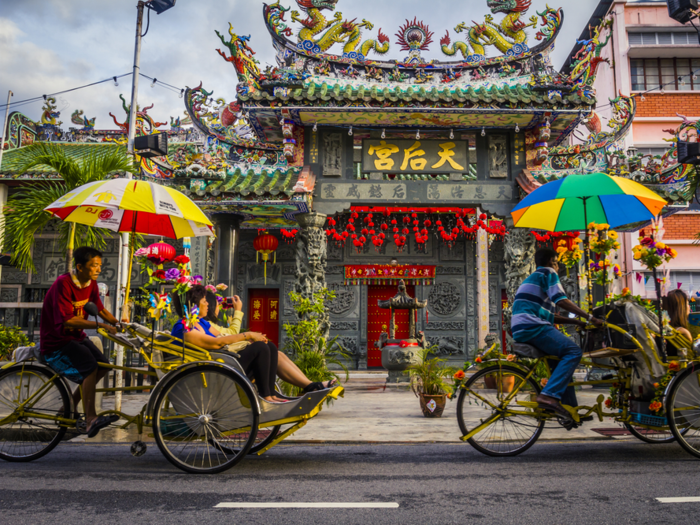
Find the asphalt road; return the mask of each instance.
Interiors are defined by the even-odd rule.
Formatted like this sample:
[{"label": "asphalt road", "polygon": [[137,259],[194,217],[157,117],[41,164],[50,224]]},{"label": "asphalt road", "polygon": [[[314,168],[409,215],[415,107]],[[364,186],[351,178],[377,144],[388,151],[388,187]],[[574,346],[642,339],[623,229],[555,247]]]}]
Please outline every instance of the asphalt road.
[{"label": "asphalt road", "polygon": [[[638,524],[699,523],[700,503],[659,503],[657,497],[700,496],[700,463],[675,445],[651,445],[623,441],[540,443],[517,458],[491,458],[481,455],[466,444],[445,445],[279,446],[261,457],[249,457],[224,475],[190,476],[171,466],[153,445],[141,459],[130,456],[128,446],[63,444],[43,459],[27,464],[0,463],[0,522],[11,524],[149,523],[316,524],[481,524]],[[397,503],[399,508],[364,509],[242,509],[214,507],[224,502],[316,502]]]}]

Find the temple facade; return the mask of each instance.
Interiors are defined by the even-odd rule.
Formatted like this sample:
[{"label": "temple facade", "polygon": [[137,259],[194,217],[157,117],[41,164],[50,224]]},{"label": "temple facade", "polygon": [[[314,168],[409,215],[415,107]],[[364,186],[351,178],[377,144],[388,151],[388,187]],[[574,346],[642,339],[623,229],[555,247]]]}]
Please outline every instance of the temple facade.
[{"label": "temple facade", "polygon": [[[212,217],[217,227],[217,240],[192,239],[193,270],[212,283],[226,282],[245,302],[247,328],[265,333],[284,347],[284,323],[297,319],[288,296],[292,290],[307,295],[327,287],[336,294],[328,306],[329,335],[337,336],[349,355],[351,366],[360,369],[382,366],[380,355],[374,344],[389,326],[389,313],[377,304],[395,295],[399,279],[405,280],[409,295],[429,304],[413,322],[440,355],[457,364],[474,355],[490,334],[507,343],[508,305],[521,281],[534,269],[532,255],[544,237],[511,227],[510,210],[529,192],[555,178],[597,171],[633,176],[634,170],[617,148],[629,130],[636,108],[634,97],[611,99],[611,129],[603,131],[595,112],[598,101],[594,85],[597,69],[607,67],[601,53],[608,42],[609,23],[591,29],[566,74],[554,70],[549,56],[564,25],[564,10],[550,8],[532,14],[529,0],[490,0],[484,3],[490,11],[481,22],[436,29],[440,40],[425,21],[406,19],[392,39],[367,20],[345,20],[336,0],[295,0],[260,6],[278,62],[262,70],[252,48],[266,44],[238,34],[233,26],[216,28],[222,46],[216,52],[233,67],[237,81],[225,98],[216,97],[202,82],[184,93],[186,117],[157,124],[140,108],[137,134],[169,133],[169,156],[141,161],[142,174],[185,192]],[[95,120],[73,114],[74,127],[64,132],[50,99],[40,123],[13,112],[7,132],[8,143],[0,172],[10,194],[21,187],[57,176],[49,172],[19,173],[16,168],[23,147],[39,139],[59,142],[76,156],[114,142],[125,145],[127,127],[114,117],[120,131],[95,131]],[[2,274],[2,301],[38,300],[61,270],[62,257],[50,232],[35,247],[36,276],[5,267]],[[274,257],[263,265],[255,245],[264,230],[278,239]],[[117,239],[106,254],[104,276],[113,289],[116,284]],[[571,145],[570,134],[583,123],[591,134],[583,144]],[[573,275],[563,280],[572,298],[577,296],[580,283]],[[655,190],[671,194],[679,188],[649,179]],[[422,55],[432,48],[442,51],[445,60],[426,59]],[[410,324],[397,317],[397,338]]]}]

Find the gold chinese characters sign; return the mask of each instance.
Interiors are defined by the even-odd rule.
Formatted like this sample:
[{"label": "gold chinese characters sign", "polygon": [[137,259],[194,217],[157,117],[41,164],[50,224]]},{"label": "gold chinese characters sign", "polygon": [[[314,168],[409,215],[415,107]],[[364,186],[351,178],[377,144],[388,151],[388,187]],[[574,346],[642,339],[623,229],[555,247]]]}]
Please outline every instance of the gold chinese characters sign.
[{"label": "gold chinese characters sign", "polygon": [[444,174],[442,173],[463,173],[468,171],[468,141],[440,140],[373,140],[363,140],[363,172]]}]

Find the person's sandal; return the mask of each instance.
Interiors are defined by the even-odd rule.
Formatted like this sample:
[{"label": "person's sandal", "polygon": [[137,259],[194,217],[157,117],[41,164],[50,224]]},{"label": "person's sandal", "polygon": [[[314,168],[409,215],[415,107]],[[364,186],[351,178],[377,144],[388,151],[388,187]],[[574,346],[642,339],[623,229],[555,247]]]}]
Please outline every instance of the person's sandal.
[{"label": "person's sandal", "polygon": [[87,433],[87,438],[93,438],[98,434],[101,429],[105,428],[111,424],[116,422],[119,420],[119,416],[115,415],[109,415],[105,416],[100,416],[95,420]]},{"label": "person's sandal", "polygon": [[313,382],[303,389],[303,394],[330,389],[337,385],[337,379],[330,379],[328,386],[324,386],[323,382]]}]

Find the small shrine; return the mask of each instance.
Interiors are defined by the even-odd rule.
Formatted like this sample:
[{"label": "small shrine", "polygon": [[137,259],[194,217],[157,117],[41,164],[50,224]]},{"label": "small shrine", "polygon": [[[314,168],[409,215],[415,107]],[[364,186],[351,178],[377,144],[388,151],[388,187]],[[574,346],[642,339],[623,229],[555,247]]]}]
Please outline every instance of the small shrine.
[{"label": "small shrine", "polygon": [[[404,280],[399,280],[398,293],[393,297],[387,300],[378,300],[379,308],[391,311],[391,317],[389,333],[383,332],[375,345],[382,351],[382,366],[389,371],[388,382],[393,383],[410,381],[406,371],[408,367],[416,362],[418,352],[425,346],[425,340],[422,333],[417,332],[416,324],[418,311],[427,307],[429,301],[425,300],[421,301],[408,295]],[[404,339],[396,339],[396,323],[395,310],[408,310],[408,337]]]}]

